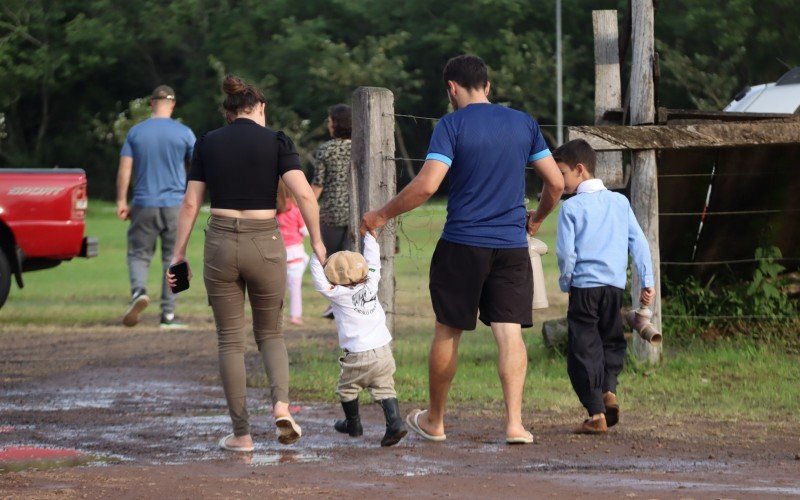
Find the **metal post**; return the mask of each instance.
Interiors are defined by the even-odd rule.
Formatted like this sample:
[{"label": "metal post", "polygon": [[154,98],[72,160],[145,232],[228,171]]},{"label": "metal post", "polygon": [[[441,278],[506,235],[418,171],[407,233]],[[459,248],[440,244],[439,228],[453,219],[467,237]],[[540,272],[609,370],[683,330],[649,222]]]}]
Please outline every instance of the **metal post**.
[{"label": "metal post", "polygon": [[561,0],[556,0],[556,82],[557,86],[556,95],[557,108],[556,112],[557,134],[557,146],[563,145],[563,93],[562,70],[562,41]]}]

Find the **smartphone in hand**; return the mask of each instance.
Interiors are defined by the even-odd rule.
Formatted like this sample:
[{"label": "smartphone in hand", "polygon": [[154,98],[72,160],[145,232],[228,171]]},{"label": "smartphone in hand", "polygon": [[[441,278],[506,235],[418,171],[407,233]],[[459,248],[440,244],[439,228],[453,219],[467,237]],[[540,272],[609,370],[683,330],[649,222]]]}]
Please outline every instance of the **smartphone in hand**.
[{"label": "smartphone in hand", "polygon": [[175,284],[171,286],[171,290],[174,294],[189,289],[188,266],[187,261],[182,261],[169,267],[169,273],[175,276],[176,280]]}]

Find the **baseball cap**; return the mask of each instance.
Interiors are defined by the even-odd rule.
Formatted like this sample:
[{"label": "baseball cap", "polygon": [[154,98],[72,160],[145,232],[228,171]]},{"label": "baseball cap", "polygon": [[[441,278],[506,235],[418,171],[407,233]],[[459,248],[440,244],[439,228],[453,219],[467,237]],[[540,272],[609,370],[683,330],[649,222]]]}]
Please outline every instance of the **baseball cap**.
[{"label": "baseball cap", "polygon": [[349,251],[339,251],[329,257],[324,267],[325,275],[330,282],[335,285],[351,285],[360,282],[367,276],[368,270],[368,266],[366,260],[360,253]]},{"label": "baseball cap", "polygon": [[175,94],[174,90],[170,87],[166,85],[160,85],[154,89],[152,93],[151,98],[153,100],[167,99],[168,100],[175,100]]}]

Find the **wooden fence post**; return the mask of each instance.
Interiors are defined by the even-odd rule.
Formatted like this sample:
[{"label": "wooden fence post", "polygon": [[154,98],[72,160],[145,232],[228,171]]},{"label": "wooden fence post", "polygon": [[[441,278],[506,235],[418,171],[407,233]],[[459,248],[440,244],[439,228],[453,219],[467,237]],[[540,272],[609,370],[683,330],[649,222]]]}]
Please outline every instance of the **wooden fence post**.
[{"label": "wooden fence post", "polygon": [[[354,249],[361,251],[361,239],[358,231],[362,215],[368,211],[380,208],[396,194],[395,138],[394,131],[395,122],[393,93],[386,88],[366,87],[358,87],[353,94],[352,124],[351,174],[350,178],[351,192],[351,219],[350,226]],[[386,314],[387,327],[394,335],[395,309],[395,286],[394,259],[396,236],[395,220],[393,218],[379,233],[377,240],[381,250],[381,279],[378,292],[378,298]]]},{"label": "wooden fence post", "polygon": [[[621,108],[622,102],[621,82],[619,58],[619,40],[616,10],[597,10],[592,12],[595,48],[595,125],[602,125],[608,124],[603,119],[604,114],[608,109]],[[617,189],[625,187],[622,152],[597,152],[596,177],[603,180],[606,187]]]},{"label": "wooden fence post", "polygon": [[[632,0],[632,23],[633,55],[630,79],[630,113],[632,125],[651,124],[655,122],[655,102],[653,73],[654,55],[654,9],[653,0]],[[660,256],[659,247],[658,193],[656,151],[652,150],[632,152],[631,204],[634,212],[647,238],[652,256],[656,295],[650,307],[653,312],[652,323],[661,332]],[[634,353],[638,360],[653,363],[659,362],[661,354],[661,346],[654,346],[641,339],[638,335],[634,335]],[[638,300],[641,286],[637,272],[633,272],[632,294],[634,307],[638,307]]]}]

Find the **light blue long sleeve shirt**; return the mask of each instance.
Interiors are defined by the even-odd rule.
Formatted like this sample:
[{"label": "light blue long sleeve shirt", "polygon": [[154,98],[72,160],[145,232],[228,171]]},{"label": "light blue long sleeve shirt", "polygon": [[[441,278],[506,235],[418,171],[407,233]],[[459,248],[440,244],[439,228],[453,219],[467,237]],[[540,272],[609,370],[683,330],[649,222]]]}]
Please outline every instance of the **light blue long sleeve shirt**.
[{"label": "light blue long sleeve shirt", "polygon": [[633,213],[629,202],[624,195],[607,190],[600,179],[590,179],[578,185],[577,194],[563,203],[559,217],[557,235],[556,252],[560,272],[559,285],[562,291],[568,292],[570,287],[589,288],[609,285],[625,290],[629,252],[633,257],[636,271],[643,287],[654,287],[652,260],[647,240]]}]

